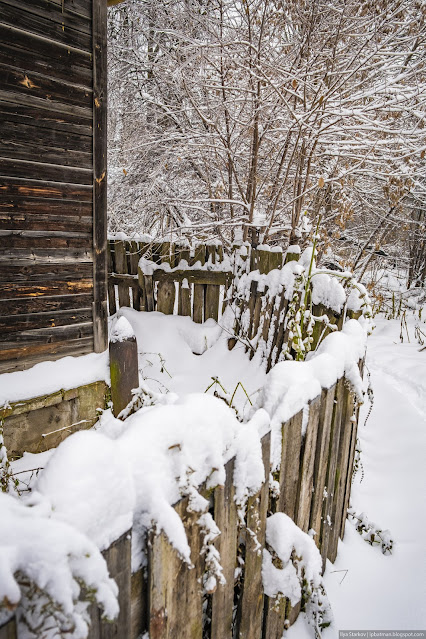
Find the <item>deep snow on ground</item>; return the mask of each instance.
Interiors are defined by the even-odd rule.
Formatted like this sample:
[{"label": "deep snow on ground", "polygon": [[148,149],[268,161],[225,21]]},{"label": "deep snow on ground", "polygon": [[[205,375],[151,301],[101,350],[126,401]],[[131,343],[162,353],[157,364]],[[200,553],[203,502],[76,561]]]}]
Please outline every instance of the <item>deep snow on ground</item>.
[{"label": "deep snow on ground", "polygon": [[[417,630],[426,628],[426,511],[425,506],[426,484],[425,458],[426,444],[426,351],[419,352],[421,347],[414,336],[415,317],[407,318],[409,343],[406,330],[403,331],[403,344],[400,340],[401,324],[399,320],[376,319],[376,328],[369,340],[367,354],[367,366],[370,371],[374,394],[374,403],[370,418],[364,423],[369,406],[367,401],[361,412],[358,434],[361,442],[364,477],[361,482],[361,471],[357,474],[352,489],[351,503],[357,512],[363,512],[381,528],[390,530],[394,541],[392,555],[384,557],[378,547],[371,547],[358,534],[352,524],[347,521],[344,541],[339,543],[338,556],[334,566],[328,561],[325,576],[325,584],[334,615],[334,626],[324,631],[324,639],[337,639],[339,630]],[[313,633],[302,616],[286,635],[287,639],[312,639]],[[420,326],[425,331],[424,321]]]},{"label": "deep snow on ground", "polygon": [[[131,324],[136,336],[138,345],[140,374],[152,389],[159,392],[172,392],[182,396],[196,392],[205,392],[212,383],[212,377],[217,376],[227,394],[231,396],[240,381],[253,404],[257,395],[264,383],[266,374],[257,357],[250,361],[246,355],[244,345],[238,342],[232,351],[228,350],[228,334],[213,319],[201,324],[195,324],[189,317],[169,316],[157,312],[141,313],[129,308],[121,308],[119,314],[126,317]],[[236,391],[233,404],[246,417],[250,409],[250,404],[243,389],[239,387]],[[218,385],[210,387],[209,393],[213,394],[216,389],[223,396],[223,391]]]}]

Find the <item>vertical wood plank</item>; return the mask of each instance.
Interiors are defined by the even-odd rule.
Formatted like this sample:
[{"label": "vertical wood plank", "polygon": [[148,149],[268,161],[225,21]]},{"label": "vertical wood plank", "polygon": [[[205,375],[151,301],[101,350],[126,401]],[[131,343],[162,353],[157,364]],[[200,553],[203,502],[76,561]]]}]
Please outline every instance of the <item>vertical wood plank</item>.
[{"label": "vertical wood plank", "polygon": [[[270,349],[267,365],[267,373],[269,371],[279,355],[278,344],[279,335],[281,330],[282,336],[284,333],[284,320],[286,309],[288,302],[285,297],[284,288],[281,292],[279,299],[279,304],[275,303],[273,315],[271,322],[271,326],[270,330],[272,331]],[[284,318],[281,320],[281,315]]]},{"label": "vertical wood plank", "polygon": [[191,557],[194,567],[190,569],[186,563],[182,561],[163,533],[153,535],[148,553],[149,557],[148,580],[150,608],[149,613],[149,633],[150,639],[162,639],[175,637],[181,639],[202,639],[202,588],[203,560],[200,555],[202,545],[200,532],[197,523],[200,513],[191,513],[187,511],[188,498],[184,498],[174,507],[183,521],[191,551]]},{"label": "vertical wood plank", "polygon": [[187,316],[191,317],[192,313],[192,302],[191,285],[184,279],[180,284],[179,292],[178,309],[178,314],[181,316]]},{"label": "vertical wood plank", "polygon": [[267,512],[269,499],[270,444],[270,432],[262,438],[262,454],[265,471],[265,481],[259,493],[248,500],[247,509],[247,525],[243,590],[240,603],[241,607],[237,635],[241,639],[259,639],[262,635],[262,626],[264,601],[261,572],[262,560],[262,550],[265,545]]},{"label": "vertical wood plank", "polygon": [[148,630],[147,620],[148,600],[147,576],[145,568],[142,568],[131,575],[131,603],[130,622],[131,626],[129,639],[138,639],[139,636]]},{"label": "vertical wood plank", "polygon": [[[204,319],[204,305],[205,285],[201,284],[194,284],[193,318],[194,322],[202,323]],[[204,265],[206,260],[205,247],[204,245],[196,245],[193,260],[193,264],[200,262],[201,265]]]},{"label": "vertical wood plank", "polygon": [[[128,273],[132,275],[138,275],[138,264],[139,260],[138,247],[138,242],[132,241],[128,243],[128,267]],[[133,308],[136,310],[141,310],[141,291],[139,285],[135,279],[135,283],[131,285],[132,290]]]},{"label": "vertical wood plank", "polygon": [[113,622],[106,622],[101,620],[101,612],[97,606],[93,603],[90,609],[91,621],[89,635],[89,639],[121,639],[124,637],[130,637],[130,625],[131,613],[130,609],[131,593],[131,531],[128,531],[117,540],[107,549],[102,553],[107,563],[109,574],[116,582],[119,588],[118,601],[120,610],[117,619]]},{"label": "vertical wood plank", "polygon": [[238,532],[237,511],[234,499],[235,491],[233,483],[234,465],[234,458],[225,465],[226,475],[225,485],[216,487],[214,494],[214,519],[221,532],[215,544],[220,554],[223,573],[227,583],[223,586],[219,585],[212,597],[212,612],[211,639],[232,639],[234,594],[234,573],[236,566]]},{"label": "vertical wood plank", "polygon": [[157,311],[161,312],[167,315],[172,315],[174,310],[175,298],[176,291],[174,282],[171,278],[170,280],[165,280],[158,283],[157,296]]},{"label": "vertical wood plank", "polygon": [[280,495],[277,504],[277,512],[283,512],[295,520],[296,506],[298,491],[300,459],[302,440],[301,429],[302,431],[303,412],[300,411],[282,426],[282,446],[281,465],[279,473]]},{"label": "vertical wood plank", "polygon": [[322,390],[321,401],[321,407],[318,428],[313,481],[313,486],[314,490],[312,499],[309,528],[312,528],[317,533],[314,538],[318,547],[320,544],[320,537],[322,509],[324,498],[324,490],[326,481],[327,465],[327,457],[329,450],[330,441],[331,423],[333,412],[333,408],[336,389],[336,384],[330,388]]},{"label": "vertical wood plank", "polygon": [[[352,422],[352,427],[350,451],[349,455],[347,479],[346,481],[345,493],[342,516],[342,522],[340,535],[343,540],[344,535],[347,512],[349,505],[351,491],[352,477],[353,473],[355,452],[357,436],[359,415],[360,406],[359,403],[356,407],[354,414],[354,418]],[[359,363],[360,374],[363,376],[364,370],[364,358]]]},{"label": "vertical wood plank", "polygon": [[300,476],[296,509],[295,523],[306,533],[309,531],[309,522],[312,498],[314,470],[318,425],[320,415],[321,399],[320,395],[309,403],[309,416],[305,435],[302,442],[302,448],[300,462]]},{"label": "vertical wood plank", "polygon": [[[115,264],[116,272],[119,274],[127,274],[128,267],[125,242],[120,240],[114,241]],[[130,307],[130,299],[129,286],[128,282],[118,283],[118,291],[119,303],[120,307],[124,306],[126,307]]]},{"label": "vertical wood plank", "polygon": [[118,600],[120,609],[118,617],[113,623],[101,623],[101,639],[121,639],[124,637],[130,637],[131,627],[131,532],[129,531],[114,543],[103,553],[107,563],[110,575],[116,582],[119,589]]},{"label": "vertical wood plank", "polygon": [[331,559],[331,547],[330,540],[332,537],[333,525],[332,514],[335,486],[335,482],[340,435],[340,431],[342,416],[342,406],[344,390],[344,381],[342,377],[336,384],[336,392],[333,407],[333,412],[331,428],[325,489],[327,495],[324,500],[321,526],[320,541],[321,553],[323,560],[323,569],[325,569],[326,561],[327,557]]},{"label": "vertical wood plank", "polygon": [[[219,312],[220,286],[210,284],[205,287],[204,312],[204,321],[211,318],[218,322]],[[206,259],[213,264],[220,260],[216,252],[216,245],[208,245],[206,249]]]},{"label": "vertical wood plank", "polygon": [[[109,315],[113,315],[116,311],[115,288],[113,284],[108,277],[108,303]],[[113,242],[108,242],[107,255],[108,269],[108,273],[111,274],[115,271],[114,262]]]},{"label": "vertical wood plank", "polygon": [[333,524],[328,554],[330,561],[334,562],[337,555],[338,542],[341,530],[343,514],[343,507],[348,470],[349,458],[353,425],[352,419],[354,412],[354,397],[353,393],[350,389],[347,381],[345,379],[342,406],[341,430],[338,449],[335,479],[335,486],[332,513],[331,517]]},{"label": "vertical wood plank", "polygon": [[106,3],[102,0],[93,0],[92,9],[93,84],[93,266],[94,288],[93,314],[94,328],[94,352],[103,352],[108,346],[107,313],[107,194],[107,10]]}]

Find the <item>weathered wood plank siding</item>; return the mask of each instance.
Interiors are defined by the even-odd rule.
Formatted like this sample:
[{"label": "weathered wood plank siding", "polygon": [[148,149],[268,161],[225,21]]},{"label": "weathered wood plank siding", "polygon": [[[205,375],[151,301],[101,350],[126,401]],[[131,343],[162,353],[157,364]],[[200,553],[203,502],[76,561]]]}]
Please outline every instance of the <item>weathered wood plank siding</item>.
[{"label": "weathered wood plank siding", "polygon": [[0,372],[26,368],[41,360],[105,350],[106,342],[106,80],[106,1],[100,0],[0,0]]}]

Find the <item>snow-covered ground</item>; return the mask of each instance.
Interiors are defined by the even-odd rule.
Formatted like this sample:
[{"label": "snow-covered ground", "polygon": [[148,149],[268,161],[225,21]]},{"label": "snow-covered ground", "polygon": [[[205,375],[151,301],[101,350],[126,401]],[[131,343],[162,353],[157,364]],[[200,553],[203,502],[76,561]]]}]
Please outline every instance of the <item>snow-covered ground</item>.
[{"label": "snow-covered ground", "polygon": [[[206,478],[212,467],[221,469],[228,458],[239,451],[241,495],[263,480],[252,459],[260,459],[259,432],[268,424],[267,409],[273,423],[273,415],[259,390],[266,385],[275,397],[273,375],[267,378],[257,355],[250,361],[239,342],[231,352],[227,346],[227,336],[212,320],[197,326],[189,318],[164,316],[160,313],[138,313],[131,309],[122,309],[122,313],[131,324],[138,340],[141,381],[161,396],[158,407],[147,407],[126,420],[127,427],[106,411],[96,432],[74,434],[54,453],[44,453],[45,457],[27,456],[13,464],[14,471],[42,466],[53,457],[36,481],[37,507],[41,516],[74,524],[101,549],[131,525],[134,510],[158,521],[185,557],[185,539],[178,536],[179,528],[171,519],[172,508],[181,488],[196,494],[192,489]],[[334,615],[334,625],[324,631],[324,639],[336,639],[339,630],[386,629],[420,629],[426,627],[425,601],[426,585],[424,529],[426,524],[424,497],[426,493],[424,457],[426,434],[426,355],[415,338],[413,316],[403,332],[404,342],[400,341],[401,323],[395,320],[378,320],[376,329],[369,340],[367,363],[374,391],[373,411],[365,425],[369,402],[361,410],[359,432],[362,451],[362,469],[355,478],[351,503],[358,513],[363,512],[382,529],[390,529],[394,543],[392,556],[381,555],[380,548],[368,546],[348,521],[344,543],[340,542],[337,563],[327,565],[325,583]],[[293,381],[299,388],[301,401],[309,401],[308,382],[317,373],[328,384],[355,365],[360,355],[355,351],[346,363],[343,345],[355,337],[347,324],[344,332],[328,336],[325,354],[316,354],[316,362],[281,364],[292,378],[298,366],[311,373],[301,384],[298,376]],[[145,503],[152,490],[147,488],[151,451],[163,456],[158,464],[164,476],[185,479],[187,466],[194,469],[194,486],[157,482],[161,489],[155,504]],[[89,475],[99,456],[97,468],[108,486],[108,509],[92,485],[90,490],[97,508],[87,509],[87,487],[85,482],[76,483],[74,478]],[[205,396],[216,391],[230,400],[239,382],[232,404],[247,418],[251,410],[250,402],[262,407],[251,424],[252,438],[245,423],[243,438],[238,437],[240,425],[232,411],[217,399]],[[286,635],[290,639],[312,639],[313,631],[302,615]],[[290,396],[286,375],[279,375],[279,397]],[[96,376],[105,377],[105,357],[97,363]],[[105,523],[100,511],[116,512],[116,517]],[[123,460],[132,460],[129,470],[121,467]],[[124,491],[130,496],[128,504],[120,498]],[[98,536],[99,526],[91,524],[102,521],[102,537]],[[117,485],[118,475],[128,487]],[[143,478],[135,471],[144,468]]]},{"label": "snow-covered ground", "polygon": [[[359,471],[353,484],[351,503],[357,512],[363,512],[381,528],[390,530],[394,543],[392,554],[385,557],[378,547],[372,547],[363,540],[351,523],[347,522],[344,542],[339,542],[338,556],[334,566],[328,561],[325,576],[325,584],[334,615],[334,626],[324,631],[324,639],[336,639],[340,630],[417,630],[426,628],[426,510],[425,506],[426,484],[426,349],[422,353],[414,334],[415,318],[407,318],[408,326],[403,332],[404,342],[400,342],[401,324],[399,320],[376,319],[376,328],[368,343],[367,366],[370,371],[374,394],[374,404],[368,422],[364,425],[369,405],[367,401],[361,412],[359,433],[362,451],[363,477]],[[287,639],[312,639],[313,634],[302,615],[286,635]],[[425,333],[425,322],[419,325]]]}]

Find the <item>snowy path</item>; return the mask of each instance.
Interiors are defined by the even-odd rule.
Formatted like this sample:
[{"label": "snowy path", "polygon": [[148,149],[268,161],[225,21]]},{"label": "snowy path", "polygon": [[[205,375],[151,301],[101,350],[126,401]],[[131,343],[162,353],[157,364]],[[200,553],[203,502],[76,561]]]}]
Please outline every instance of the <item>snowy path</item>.
[{"label": "snowy path", "polygon": [[[347,522],[344,542],[339,543],[338,557],[334,565],[328,563],[325,578],[325,582],[335,619],[334,627],[324,631],[324,639],[338,638],[338,630],[410,630],[426,628],[426,510],[425,506],[426,484],[425,458],[426,444],[426,352],[419,353],[420,346],[414,338],[413,324],[409,326],[410,344],[405,333],[403,344],[399,341],[400,325],[398,321],[379,321],[369,342],[367,363],[370,370],[375,398],[371,416],[364,427],[364,421],[368,406],[362,410],[359,429],[365,478],[358,472],[352,491],[352,506],[359,512],[363,511],[382,528],[390,530],[394,541],[394,549],[391,556],[383,556],[378,547],[371,547],[358,535],[351,523]],[[312,639],[313,632],[301,617],[286,635],[287,639]]]}]

